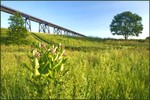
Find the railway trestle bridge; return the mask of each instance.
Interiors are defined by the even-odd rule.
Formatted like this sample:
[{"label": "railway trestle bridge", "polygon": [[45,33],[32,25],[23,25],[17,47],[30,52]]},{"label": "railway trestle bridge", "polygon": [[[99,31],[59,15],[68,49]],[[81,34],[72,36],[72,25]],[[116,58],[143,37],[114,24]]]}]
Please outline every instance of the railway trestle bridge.
[{"label": "railway trestle bridge", "polygon": [[80,36],[85,37],[85,35],[79,33],[68,29],[57,25],[46,21],[32,16],[27,14],[20,11],[15,10],[11,8],[7,7],[3,5],[0,5],[0,10],[6,13],[10,14],[14,14],[15,12],[19,12],[22,16],[25,22],[25,26],[27,30],[31,32],[31,21],[33,21],[39,23],[39,32],[48,33],[50,33],[50,27],[54,28],[53,29],[53,34],[57,34],[62,35],[62,34],[67,35]]}]

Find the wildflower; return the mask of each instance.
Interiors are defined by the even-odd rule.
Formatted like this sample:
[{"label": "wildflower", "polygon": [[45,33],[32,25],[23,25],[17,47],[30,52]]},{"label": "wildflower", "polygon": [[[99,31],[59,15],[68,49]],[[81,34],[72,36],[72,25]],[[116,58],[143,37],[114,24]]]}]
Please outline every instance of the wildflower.
[{"label": "wildflower", "polygon": [[37,52],[35,54],[35,58],[36,56],[39,60],[40,57],[40,53],[38,52]]},{"label": "wildflower", "polygon": [[43,42],[41,45],[41,48],[46,48],[46,46]]},{"label": "wildflower", "polygon": [[53,48],[51,48],[50,51],[52,54],[55,54],[55,49]]},{"label": "wildflower", "polygon": [[43,48],[42,49],[46,48],[46,45],[44,43],[40,43],[39,46],[39,48]]}]

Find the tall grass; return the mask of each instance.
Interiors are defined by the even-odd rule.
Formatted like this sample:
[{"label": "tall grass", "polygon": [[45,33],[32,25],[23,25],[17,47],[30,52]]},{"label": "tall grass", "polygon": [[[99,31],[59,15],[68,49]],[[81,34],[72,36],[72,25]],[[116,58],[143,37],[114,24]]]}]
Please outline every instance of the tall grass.
[{"label": "tall grass", "polygon": [[[135,41],[109,40],[101,41],[90,39],[78,39],[75,37],[67,37],[48,35],[41,35],[41,38],[48,42],[55,43],[63,42],[67,47],[66,53],[68,59],[64,67],[64,70],[68,70],[67,74],[62,77],[61,82],[56,85],[52,84],[44,85],[40,92],[36,91],[37,86],[30,84],[30,80],[28,80],[30,74],[27,69],[23,67],[22,62],[27,62],[30,66],[27,55],[33,47],[29,45],[4,45],[6,44],[1,45],[1,84],[2,82],[1,91],[2,91],[1,95],[1,99],[61,99],[149,99],[149,43],[146,41],[143,42]],[[87,48],[89,50],[83,50]]]},{"label": "tall grass", "polygon": [[[149,85],[149,51],[145,49],[133,50],[126,50],[124,49],[120,50],[115,49],[103,50],[97,52],[67,51],[68,61],[64,69],[70,71],[64,76],[60,85],[56,87],[52,86],[51,88],[56,88],[51,98],[70,99],[149,99],[149,89],[148,91]],[[34,91],[34,85],[31,86],[26,79],[29,75],[29,73],[21,64],[22,60],[23,61],[29,62],[25,52],[18,52],[14,53],[10,52],[2,52],[2,62],[1,60],[2,68],[2,97],[0,97],[4,99],[30,98],[39,98],[43,99],[48,97],[49,99],[48,88],[42,91],[43,95],[36,94],[36,91]]]}]

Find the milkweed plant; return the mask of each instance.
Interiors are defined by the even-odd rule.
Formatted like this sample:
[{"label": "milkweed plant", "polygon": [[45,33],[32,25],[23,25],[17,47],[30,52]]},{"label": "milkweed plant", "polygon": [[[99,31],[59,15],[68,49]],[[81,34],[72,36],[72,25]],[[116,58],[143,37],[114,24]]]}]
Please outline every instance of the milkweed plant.
[{"label": "milkweed plant", "polygon": [[[67,60],[66,53],[64,47],[61,43],[58,45],[53,45],[50,47],[47,46],[43,43],[39,43],[39,45],[34,49],[32,51],[28,56],[31,62],[31,66],[30,67],[27,63],[23,62],[23,65],[31,72],[30,83],[34,84],[35,88],[36,86],[37,93],[41,94],[40,93],[44,87],[49,86],[52,84],[55,86],[58,84],[61,79],[68,71],[69,70],[65,70],[64,72],[64,65]],[[52,92],[53,91],[50,87],[50,91]]]}]

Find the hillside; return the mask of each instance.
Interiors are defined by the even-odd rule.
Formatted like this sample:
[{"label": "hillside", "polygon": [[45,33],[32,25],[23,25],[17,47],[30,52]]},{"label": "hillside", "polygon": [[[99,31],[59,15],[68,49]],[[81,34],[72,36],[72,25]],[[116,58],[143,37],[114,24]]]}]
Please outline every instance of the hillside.
[{"label": "hillside", "polygon": [[[87,51],[91,51],[96,50],[94,51],[108,49],[112,48],[121,49],[125,48],[132,49],[140,47],[145,47],[145,45],[148,49],[149,43],[148,39],[146,40],[130,40],[124,41],[126,40],[108,39],[95,38],[89,37],[78,37],[72,36],[58,35],[50,34],[40,33],[36,33],[30,32],[29,31],[28,36],[22,43],[19,44],[32,45],[34,45],[39,43],[40,42],[44,42],[44,43],[52,45],[52,44],[56,44],[63,43],[61,44],[65,45],[66,49],[71,50],[78,50]],[[7,29],[3,28],[1,30],[1,44],[6,44],[6,40],[10,40],[6,38],[8,37],[7,36],[6,33]]]},{"label": "hillside", "polygon": [[[6,35],[7,29],[1,29],[1,86],[2,90],[0,99],[53,99],[136,99],[134,100],[143,99],[149,99],[149,43],[148,39],[146,40],[126,40],[128,41],[120,40],[104,39],[87,37],[85,38],[81,37],[65,36],[49,34],[39,33],[28,33],[28,37],[24,40],[19,42],[19,44],[8,44],[9,39]],[[60,79],[56,79],[56,83],[52,81],[49,83],[42,83],[42,80],[37,80],[37,84],[32,81],[32,73],[23,65],[23,61],[27,63],[32,70],[33,68],[32,64],[28,55],[32,55],[31,50],[33,50],[39,42],[43,42],[48,45],[52,46],[53,44],[57,44],[61,43],[65,46],[66,52],[67,61],[64,65],[64,70],[58,73],[65,73]]]}]

